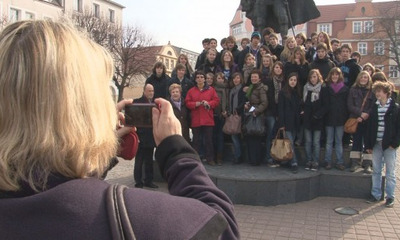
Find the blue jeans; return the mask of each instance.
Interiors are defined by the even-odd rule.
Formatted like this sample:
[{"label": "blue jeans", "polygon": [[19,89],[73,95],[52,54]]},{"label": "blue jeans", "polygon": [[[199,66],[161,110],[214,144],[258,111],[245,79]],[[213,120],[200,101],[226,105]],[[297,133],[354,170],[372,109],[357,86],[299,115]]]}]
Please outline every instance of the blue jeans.
[{"label": "blue jeans", "polygon": [[372,157],[373,164],[372,183],[372,188],[371,193],[376,199],[380,199],[382,194],[381,186],[382,182],[382,173],[383,165],[386,164],[386,184],[385,191],[387,196],[386,198],[394,199],[394,193],[396,185],[396,178],[395,174],[396,162],[396,149],[387,149],[383,151],[382,147],[381,142],[377,142],[373,148]]},{"label": "blue jeans", "polygon": [[276,132],[274,127],[276,122],[275,117],[271,116],[267,116],[266,119],[266,126],[267,130],[266,137],[266,146],[265,159],[269,162],[267,163],[272,163],[273,161],[270,155],[271,145],[273,137],[275,137],[272,135]]},{"label": "blue jeans", "polygon": [[235,134],[237,135],[231,135],[231,137],[233,145],[235,158],[238,159],[241,157],[241,141],[240,139],[241,135],[239,134]]},{"label": "blue jeans", "polygon": [[325,157],[325,161],[331,163],[332,157],[333,141],[335,141],[336,165],[337,164],[344,164],[343,155],[343,150],[342,141],[344,129],[344,126],[335,126],[337,127],[330,126],[326,126],[326,142]]},{"label": "blue jeans", "polygon": [[287,138],[290,139],[292,145],[293,157],[293,158],[290,163],[291,163],[292,166],[294,166],[298,165],[298,163],[294,147],[294,141],[296,137],[297,132],[295,131],[285,131],[286,135]]},{"label": "blue jeans", "polygon": [[305,142],[305,146],[306,156],[308,162],[312,162],[313,161],[318,163],[319,162],[320,150],[320,145],[321,131],[314,130],[314,131],[308,129],[304,129]]}]

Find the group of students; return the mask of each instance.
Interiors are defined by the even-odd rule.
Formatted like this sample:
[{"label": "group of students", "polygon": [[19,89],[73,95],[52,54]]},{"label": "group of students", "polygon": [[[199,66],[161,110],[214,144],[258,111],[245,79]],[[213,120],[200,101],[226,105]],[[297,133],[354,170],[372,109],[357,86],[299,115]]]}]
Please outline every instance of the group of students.
[{"label": "group of students", "polygon": [[[328,170],[334,167],[340,170],[345,170],[343,155],[343,145],[349,145],[353,140],[350,156],[352,164],[349,171],[355,172],[362,163],[365,173],[371,173],[374,160],[367,152],[375,146],[366,144],[376,141],[368,137],[377,135],[382,137],[382,112],[378,118],[379,128],[369,128],[367,124],[374,124],[376,119],[368,121],[376,111],[382,98],[377,96],[380,91],[389,96],[387,103],[392,109],[397,109],[397,95],[393,84],[387,80],[385,74],[368,62],[363,68],[358,64],[361,57],[357,52],[353,52],[350,44],[341,45],[338,39],[330,39],[328,34],[324,32],[312,34],[308,40],[303,33],[286,39],[283,46],[279,44],[277,35],[269,27],[261,33],[253,32],[247,45],[243,43],[240,51],[234,37],[230,36],[223,40],[223,51],[217,52],[217,39],[205,39],[203,43],[204,51],[199,55],[196,66],[196,71],[193,71],[184,55],[180,56],[173,77],[163,83],[169,91],[178,88],[181,94],[179,102],[172,100],[175,104],[188,109],[186,119],[181,118],[182,125],[190,126],[193,132],[193,146],[210,165],[222,165],[225,136],[222,130],[225,118],[233,113],[242,116],[243,125],[249,117],[261,118],[266,127],[266,136],[255,136],[243,134],[231,135],[234,152],[233,164],[239,164],[244,160],[241,148],[243,137],[246,141],[248,164],[258,166],[263,159],[272,167],[277,166],[270,153],[272,141],[278,129],[284,128],[286,137],[290,139],[293,147],[304,143],[307,161],[305,170],[317,171],[319,163],[324,161],[324,168]],[[344,132],[344,126],[349,117],[357,119],[358,127],[353,136]],[[389,144],[393,149],[398,147],[400,131],[398,124],[394,124],[390,133],[392,137]],[[298,161],[295,153],[293,159],[288,162],[293,173],[298,173]],[[325,155],[320,162],[320,151],[321,142],[325,142]],[[389,115],[399,123],[397,110]],[[332,154],[335,148],[336,162],[332,164]],[[169,99],[169,94],[166,90],[165,97]],[[162,63],[158,63],[160,68],[164,68]],[[374,170],[382,167],[374,165]],[[188,127],[184,132],[190,133]],[[265,149],[261,142],[265,142]]]}]

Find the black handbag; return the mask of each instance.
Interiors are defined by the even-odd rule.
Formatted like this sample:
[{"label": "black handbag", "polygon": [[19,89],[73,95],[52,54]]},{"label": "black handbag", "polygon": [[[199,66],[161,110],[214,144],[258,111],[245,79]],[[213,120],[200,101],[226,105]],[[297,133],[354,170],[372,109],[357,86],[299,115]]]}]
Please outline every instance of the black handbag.
[{"label": "black handbag", "polygon": [[122,185],[114,184],[108,187],[106,191],[106,203],[107,211],[112,238],[114,240],[136,240],[134,233],[128,214],[126,208],[124,200],[123,192],[127,187]]},{"label": "black handbag", "polygon": [[242,130],[245,135],[252,136],[264,136],[266,133],[266,129],[264,117],[263,115],[253,116],[252,114],[248,116],[247,116],[245,120],[245,123]]}]

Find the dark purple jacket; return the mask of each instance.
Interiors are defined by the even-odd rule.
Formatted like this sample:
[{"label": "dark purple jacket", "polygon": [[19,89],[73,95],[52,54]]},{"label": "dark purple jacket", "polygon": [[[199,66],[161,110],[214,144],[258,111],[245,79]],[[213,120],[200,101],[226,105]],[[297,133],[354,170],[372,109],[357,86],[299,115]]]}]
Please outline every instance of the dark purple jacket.
[{"label": "dark purple jacket", "polygon": [[[233,211],[233,205],[227,196],[213,184],[195,151],[181,136],[169,136],[157,148],[156,156],[160,169],[167,181],[170,195],[163,193],[134,188],[125,190],[124,195],[125,203],[134,232],[137,239],[216,239],[222,234],[222,239],[239,239],[239,234]],[[106,189],[110,186],[106,182],[93,178],[80,179],[59,181],[44,192],[33,194],[27,188],[25,192],[0,192],[0,227],[1,239],[111,239],[111,235],[106,206]]]},{"label": "dark purple jacket", "polygon": [[351,89],[350,87],[347,103],[350,118],[357,118],[361,116],[362,112],[369,114],[372,110],[372,108],[376,100],[375,95],[372,91],[370,91],[365,103],[362,111],[361,112],[361,108],[364,98],[368,93],[368,89],[363,89],[359,87],[352,87]]}]

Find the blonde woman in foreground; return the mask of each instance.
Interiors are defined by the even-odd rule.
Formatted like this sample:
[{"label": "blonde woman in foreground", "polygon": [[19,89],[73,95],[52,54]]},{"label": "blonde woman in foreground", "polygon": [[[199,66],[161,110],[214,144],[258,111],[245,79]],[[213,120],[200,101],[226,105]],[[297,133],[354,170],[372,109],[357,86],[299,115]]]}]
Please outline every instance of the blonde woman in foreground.
[{"label": "blonde woman in foreground", "polygon": [[[109,200],[106,196],[110,185],[98,179],[107,167],[111,158],[116,155],[118,141],[116,132],[117,112],[111,98],[108,84],[113,72],[112,59],[106,51],[90,40],[83,37],[67,24],[48,21],[20,21],[7,26],[0,34],[0,102],[0,220],[0,231],[3,239],[113,239],[112,215],[108,214]],[[153,108],[153,132],[157,148],[156,157],[162,173],[168,183],[170,195],[141,189],[126,188],[122,195],[127,212],[128,225],[124,225],[123,229],[132,228],[130,235],[135,235],[136,239],[239,239],[232,202],[222,191],[218,190],[209,178],[196,153],[182,137],[180,124],[174,115],[170,103],[162,99],[155,99],[160,108]],[[118,111],[131,101],[124,101],[117,105]]]}]

